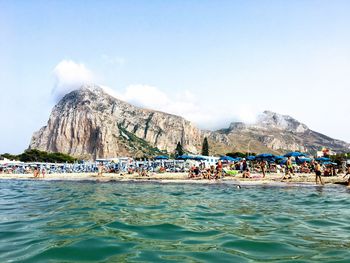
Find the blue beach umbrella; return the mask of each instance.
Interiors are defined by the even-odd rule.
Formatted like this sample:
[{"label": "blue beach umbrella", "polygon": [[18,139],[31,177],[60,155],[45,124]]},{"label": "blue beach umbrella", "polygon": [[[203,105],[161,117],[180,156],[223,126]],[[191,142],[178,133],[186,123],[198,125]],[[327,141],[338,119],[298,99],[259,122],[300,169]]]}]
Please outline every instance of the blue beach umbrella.
[{"label": "blue beach umbrella", "polygon": [[286,154],[285,153],[284,157],[297,157],[306,156],[306,154],[299,152],[290,152]]},{"label": "blue beach umbrella", "polygon": [[281,156],[275,156],[274,159],[277,160],[283,160],[287,157]]},{"label": "blue beach umbrella", "polygon": [[254,156],[247,156],[247,158],[246,159],[250,161],[252,161],[256,159],[256,157]]},{"label": "blue beach umbrella", "polygon": [[277,160],[274,158],[268,158],[265,160],[269,163],[275,163]]},{"label": "blue beach umbrella", "polygon": [[297,163],[300,164],[305,162],[310,163],[312,159],[310,158],[300,158],[296,159]]},{"label": "blue beach umbrella", "polygon": [[[279,163],[280,164],[285,165],[287,161],[285,158],[284,160],[280,160]],[[292,162],[292,164],[295,164],[296,163],[293,159]]]},{"label": "blue beach umbrella", "polygon": [[165,155],[160,155],[162,156],[157,156],[153,158],[156,160],[168,160],[169,158],[169,157]]},{"label": "blue beach umbrella", "polygon": [[274,159],[275,156],[273,154],[267,153],[263,153],[261,154],[260,154],[256,156],[256,160],[269,160]]},{"label": "blue beach umbrella", "polygon": [[280,163],[286,161],[286,158],[282,156],[277,156],[272,160],[277,164],[282,164]]},{"label": "blue beach umbrella", "polygon": [[182,160],[187,160],[192,159],[194,158],[188,155],[180,155],[182,156],[178,156],[177,159]]},{"label": "blue beach umbrella", "polygon": [[238,161],[238,160],[232,157],[228,156],[221,156],[219,160],[224,161],[230,161],[231,162]]},{"label": "blue beach umbrella", "polygon": [[203,161],[207,159],[201,156],[196,156],[194,157],[193,158],[193,159],[199,161]]},{"label": "blue beach umbrella", "polygon": [[326,161],[322,163],[325,165],[337,165],[337,163],[334,163],[330,161]]},{"label": "blue beach umbrella", "polygon": [[324,157],[318,157],[320,158],[316,158],[315,160],[321,162],[325,162],[330,161],[330,158]]}]

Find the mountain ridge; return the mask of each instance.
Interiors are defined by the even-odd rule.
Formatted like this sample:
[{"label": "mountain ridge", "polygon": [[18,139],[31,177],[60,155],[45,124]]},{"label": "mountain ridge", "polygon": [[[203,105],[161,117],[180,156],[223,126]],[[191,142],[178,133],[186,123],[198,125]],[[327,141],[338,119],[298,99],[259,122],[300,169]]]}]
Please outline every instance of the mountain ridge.
[{"label": "mountain ridge", "polygon": [[333,139],[327,136],[309,129],[306,125],[287,115],[283,115],[269,111],[265,111],[259,115],[256,123],[248,124],[241,122],[232,122],[228,128],[212,131],[202,130],[198,128],[191,122],[180,116],[159,111],[138,107],[123,101],[113,96],[97,85],[86,85],[67,94],[56,104],[51,113],[47,125],[33,134],[29,148],[43,150],[51,152],[63,152],[79,158],[89,159],[122,156],[135,156],[152,155],[173,152],[179,141],[187,151],[195,154],[199,153],[204,136],[208,138],[212,154],[223,154],[234,151],[253,152],[262,152],[267,151],[275,153],[280,153],[287,150],[314,151],[323,146],[331,148],[337,151],[346,151],[350,149],[350,145],[340,140]]}]

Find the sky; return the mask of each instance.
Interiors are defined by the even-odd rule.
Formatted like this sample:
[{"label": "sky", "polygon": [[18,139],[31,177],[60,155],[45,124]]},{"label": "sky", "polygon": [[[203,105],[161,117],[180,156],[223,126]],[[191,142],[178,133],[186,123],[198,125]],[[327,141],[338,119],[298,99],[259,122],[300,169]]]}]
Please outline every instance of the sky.
[{"label": "sky", "polygon": [[214,129],[227,127],[233,121],[253,122],[259,111],[268,110],[292,116],[312,129],[332,137],[350,142],[350,123],[347,119],[350,94],[350,1],[306,0],[283,1],[265,0],[219,1],[209,0],[144,1],[140,0],[120,1],[48,1],[0,0],[0,90],[1,96],[0,111],[2,122],[0,133],[0,152],[20,153],[28,147],[32,134],[46,124],[53,107],[63,95],[85,83],[95,83],[103,86],[118,97],[136,105],[180,115],[194,122],[199,128]]}]

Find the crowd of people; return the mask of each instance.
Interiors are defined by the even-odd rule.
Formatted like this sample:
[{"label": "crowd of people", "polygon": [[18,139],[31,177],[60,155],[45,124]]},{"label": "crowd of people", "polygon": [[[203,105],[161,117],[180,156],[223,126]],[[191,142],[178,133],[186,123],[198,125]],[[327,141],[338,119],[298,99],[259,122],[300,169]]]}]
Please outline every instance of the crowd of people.
[{"label": "crowd of people", "polygon": [[276,162],[270,162],[266,160],[262,160],[248,161],[244,158],[239,161],[233,162],[222,161],[220,160],[214,165],[209,165],[202,161],[194,162],[189,166],[187,162],[172,162],[153,162],[149,161],[139,162],[134,162],[123,165],[117,163],[109,162],[78,163],[72,164],[24,164],[18,165],[0,166],[0,173],[15,174],[33,174],[35,178],[45,177],[46,174],[59,173],[96,173],[101,176],[105,173],[119,173],[136,174],[142,177],[148,177],[153,173],[176,172],[188,172],[188,178],[193,179],[220,179],[226,176],[237,174],[241,175],[244,179],[255,178],[265,178],[267,173],[279,173],[283,174],[282,181],[290,179],[298,173],[309,174],[315,174],[315,180],[316,184],[323,184],[322,176],[334,176],[345,173],[343,177],[347,179],[350,186],[350,166],[338,166],[331,164],[326,164],[313,160],[309,162],[304,162],[296,164],[289,156],[283,165]]},{"label": "crowd of people", "polygon": [[283,175],[281,181],[290,179],[298,173],[309,174],[315,173],[315,180],[316,184],[324,184],[321,176],[335,176],[344,173],[344,178],[348,177],[348,183],[350,187],[350,165],[346,166],[344,171],[342,167],[337,167],[334,165],[327,164],[325,165],[320,162],[312,160],[310,163],[304,162],[298,165],[294,164],[291,157],[288,157],[284,165],[282,165],[275,163],[271,163],[265,160],[262,160],[254,162],[248,162],[244,157],[241,161],[233,163],[218,161],[216,166],[212,165],[207,169],[201,162],[199,165],[193,165],[188,172],[188,178],[193,179],[219,179],[225,176],[231,175],[230,171],[235,170],[244,178],[248,179],[251,178],[265,178],[267,173],[282,173]]}]

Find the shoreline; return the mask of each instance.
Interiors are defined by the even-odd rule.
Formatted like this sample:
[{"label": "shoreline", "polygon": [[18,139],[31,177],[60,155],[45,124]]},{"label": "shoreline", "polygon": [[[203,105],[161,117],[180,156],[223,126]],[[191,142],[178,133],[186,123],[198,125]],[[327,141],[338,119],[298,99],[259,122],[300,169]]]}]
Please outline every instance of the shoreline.
[{"label": "shoreline", "polygon": [[[242,178],[241,174],[234,176],[227,176],[219,180],[211,179],[204,179],[200,178],[190,179],[187,177],[187,173],[172,173],[152,174],[148,176],[141,176],[134,174],[131,175],[125,174],[106,173],[99,177],[96,173],[72,173],[60,174],[46,174],[44,178],[41,175],[39,178],[35,178],[32,174],[0,174],[0,180],[19,180],[42,181],[85,181],[101,183],[116,182],[144,182],[167,183],[180,183],[203,184],[221,184],[244,185],[244,186],[255,185],[298,186],[316,186],[314,174],[298,174],[289,179],[281,181],[283,174],[274,173],[268,174],[263,179],[260,174],[253,174],[253,178]],[[336,175],[338,176],[322,177],[322,179],[325,185],[347,185],[347,179],[342,177],[344,175]]]}]

